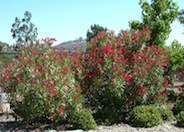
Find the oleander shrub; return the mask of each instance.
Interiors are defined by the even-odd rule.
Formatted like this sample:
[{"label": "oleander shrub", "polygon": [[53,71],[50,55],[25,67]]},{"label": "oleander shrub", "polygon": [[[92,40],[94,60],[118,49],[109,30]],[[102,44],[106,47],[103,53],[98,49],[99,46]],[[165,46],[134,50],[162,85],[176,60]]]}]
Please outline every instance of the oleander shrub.
[{"label": "oleander shrub", "polygon": [[4,91],[10,94],[11,99],[11,103],[14,107],[14,110],[18,116],[19,116],[25,121],[40,121],[38,120],[46,121],[50,121],[53,123],[59,123],[60,121],[64,121],[69,114],[79,108],[82,107],[83,97],[81,94],[80,84],[76,81],[75,77],[76,73],[73,69],[74,67],[76,71],[80,71],[80,66],[76,62],[75,57],[67,52],[57,52],[51,45],[54,39],[50,39],[46,38],[42,42],[38,42],[34,45],[23,45],[18,47],[21,53],[18,57],[3,70],[2,77],[3,77],[2,82]]},{"label": "oleander shrub", "polygon": [[159,107],[158,109],[161,115],[162,119],[162,120],[166,121],[170,121],[175,120],[175,118],[172,111],[169,109],[165,107]]},{"label": "oleander shrub", "polygon": [[94,129],[97,127],[96,123],[91,113],[89,113],[91,112],[85,109],[79,109],[81,110],[74,111],[71,115],[69,121],[69,122],[73,127],[75,129],[81,129],[85,130]]},{"label": "oleander shrub", "polygon": [[178,126],[183,127],[184,127],[184,111],[180,111],[176,117],[177,123]]},{"label": "oleander shrub", "polygon": [[147,27],[144,27],[142,31],[122,31],[117,35],[110,31],[103,32],[99,32],[97,36],[90,40],[86,45],[86,52],[83,57],[82,64],[84,68],[82,85],[83,93],[86,99],[87,99],[86,104],[93,110],[97,112],[102,109],[108,108],[118,109],[122,111],[128,111],[135,107],[139,105],[156,104],[161,104],[165,103],[167,99],[167,95],[164,90],[168,87],[168,76],[164,76],[164,72],[168,57],[166,49],[158,47],[154,45],[148,46],[147,42],[150,40],[150,32]]},{"label": "oleander shrub", "polygon": [[161,115],[156,107],[152,105],[141,105],[143,106],[138,106],[136,107],[128,114],[127,119],[128,123],[133,126],[138,127],[151,127],[156,126],[162,124],[163,120],[162,121]]}]

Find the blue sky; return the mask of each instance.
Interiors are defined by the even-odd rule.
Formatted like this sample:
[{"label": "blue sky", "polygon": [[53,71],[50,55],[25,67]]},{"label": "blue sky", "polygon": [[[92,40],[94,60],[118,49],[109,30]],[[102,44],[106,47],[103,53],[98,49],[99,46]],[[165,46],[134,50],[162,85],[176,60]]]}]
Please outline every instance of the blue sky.
[{"label": "blue sky", "polygon": [[[0,41],[5,42],[11,44],[15,44],[15,40],[13,40],[12,35],[10,31],[11,30],[11,26],[14,22],[16,17],[23,19],[25,11],[31,12],[32,16],[31,22],[38,28],[38,38],[41,39],[47,37],[54,37],[58,40],[54,45],[58,44],[65,41],[74,40],[80,37],[86,38],[86,33],[92,24],[98,24],[111,30],[113,30],[117,33],[122,29],[128,29],[128,22],[132,20],[141,20],[141,9],[138,3],[140,0],[0,0],[1,4],[1,8],[0,17],[1,17],[0,24]],[[172,31],[166,43],[169,45],[175,38],[184,45],[184,34],[181,33],[184,32],[184,26],[180,25],[180,23],[176,20],[172,25]],[[178,3],[180,9],[184,9],[184,0],[172,0]]]}]

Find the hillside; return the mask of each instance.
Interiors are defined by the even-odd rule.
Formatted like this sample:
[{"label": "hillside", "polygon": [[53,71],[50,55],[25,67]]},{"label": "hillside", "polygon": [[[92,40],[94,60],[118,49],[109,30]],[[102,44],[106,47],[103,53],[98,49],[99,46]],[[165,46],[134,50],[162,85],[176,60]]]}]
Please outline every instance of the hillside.
[{"label": "hillside", "polygon": [[61,50],[62,46],[63,47],[68,51],[73,52],[75,49],[75,47],[80,47],[84,52],[86,50],[85,46],[86,40],[80,37],[79,39],[71,41],[64,42],[59,44],[55,46],[54,46],[58,51]]},{"label": "hillside", "polygon": [[9,51],[13,51],[13,49],[14,51],[13,46],[11,46],[8,44],[4,42],[1,42],[0,40],[0,51],[5,51],[3,52]]}]

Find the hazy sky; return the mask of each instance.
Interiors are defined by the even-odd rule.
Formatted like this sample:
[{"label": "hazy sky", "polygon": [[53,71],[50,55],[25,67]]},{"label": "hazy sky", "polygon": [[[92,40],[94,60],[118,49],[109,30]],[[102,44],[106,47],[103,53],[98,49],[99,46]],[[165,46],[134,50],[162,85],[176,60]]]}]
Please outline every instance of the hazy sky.
[{"label": "hazy sky", "polygon": [[[140,0],[0,0],[1,5],[0,18],[0,41],[5,42],[9,44],[15,44],[15,40],[12,39],[12,35],[10,31],[11,30],[11,26],[15,21],[15,17],[21,18],[21,20],[24,16],[25,11],[31,12],[32,16],[31,22],[38,28],[38,40],[46,37],[56,37],[57,41],[55,45],[65,41],[74,40],[80,37],[86,38],[86,33],[92,24],[98,24],[109,29],[113,30],[117,33],[122,29],[129,29],[128,22],[132,20],[141,20],[141,9],[138,3]],[[176,20],[172,25],[172,31],[169,38],[166,43],[169,44],[175,39],[184,45],[184,34],[181,33],[184,32],[184,26],[180,25],[180,23]],[[180,9],[184,9],[184,0],[172,0],[178,3]]]}]

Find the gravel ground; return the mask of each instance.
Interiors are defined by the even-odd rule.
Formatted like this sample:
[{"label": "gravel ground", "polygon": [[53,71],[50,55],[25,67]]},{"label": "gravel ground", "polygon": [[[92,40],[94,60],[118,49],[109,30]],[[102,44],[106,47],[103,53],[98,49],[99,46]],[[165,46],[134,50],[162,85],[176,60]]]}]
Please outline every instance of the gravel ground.
[{"label": "gravel ground", "polygon": [[[47,124],[43,124],[37,123],[29,125],[21,124],[15,121],[15,119],[12,115],[12,112],[7,114],[0,113],[0,132],[85,132],[82,130],[69,130],[65,131],[66,127],[67,126],[61,126],[56,129],[58,130],[51,130],[50,126]],[[98,126],[96,130],[90,130],[87,132],[184,132],[184,128],[179,128],[181,127],[176,126],[176,122],[166,122],[162,125],[156,126],[157,127],[147,128],[138,128],[132,127],[127,124],[119,123],[121,124],[115,124],[111,126]]]}]

